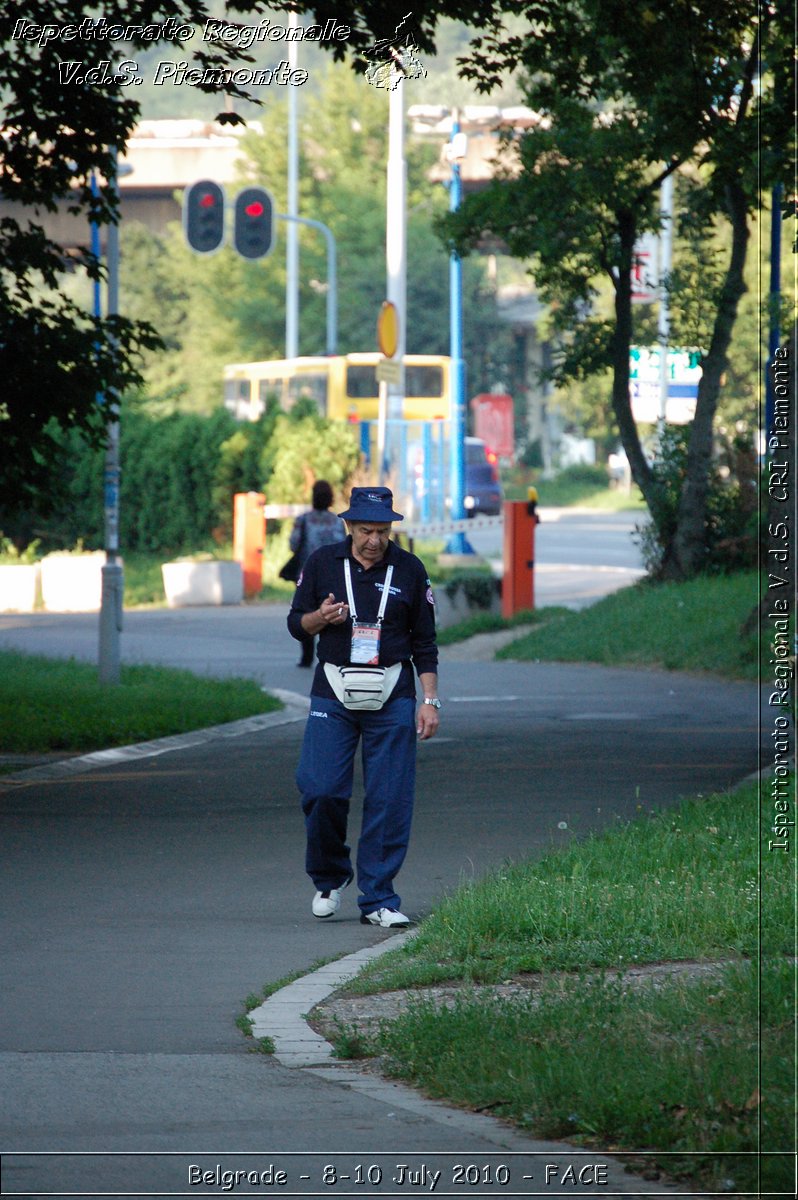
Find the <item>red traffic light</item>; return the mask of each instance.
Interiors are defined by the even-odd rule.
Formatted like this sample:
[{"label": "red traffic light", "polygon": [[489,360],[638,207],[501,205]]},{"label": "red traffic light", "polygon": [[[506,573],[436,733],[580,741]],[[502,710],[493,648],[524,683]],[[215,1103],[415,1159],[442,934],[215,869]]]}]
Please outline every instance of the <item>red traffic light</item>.
[{"label": "red traffic light", "polygon": [[268,254],[272,249],[273,237],[273,202],[270,193],[262,187],[251,186],[242,190],[235,198],[233,232],[233,246],[238,254],[248,260],[257,260]]},{"label": "red traffic light", "polygon": [[189,186],[184,193],[183,204],[183,222],[186,239],[193,252],[201,254],[212,254],[223,246],[225,234],[225,196],[223,188],[213,180],[200,180]]}]

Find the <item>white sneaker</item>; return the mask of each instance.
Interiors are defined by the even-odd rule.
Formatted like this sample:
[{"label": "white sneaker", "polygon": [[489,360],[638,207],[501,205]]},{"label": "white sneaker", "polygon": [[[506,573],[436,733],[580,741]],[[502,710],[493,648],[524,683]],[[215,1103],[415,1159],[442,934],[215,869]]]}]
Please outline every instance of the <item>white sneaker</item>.
[{"label": "white sneaker", "polygon": [[312,903],[312,914],[318,918],[325,918],[333,916],[339,909],[341,901],[341,892],[352,882],[353,876],[349,876],[338,888],[321,891],[316,891]]},{"label": "white sneaker", "polygon": [[361,924],[370,924],[385,928],[400,928],[408,926],[410,922],[409,918],[397,910],[395,910],[384,907],[375,911],[361,914]]}]

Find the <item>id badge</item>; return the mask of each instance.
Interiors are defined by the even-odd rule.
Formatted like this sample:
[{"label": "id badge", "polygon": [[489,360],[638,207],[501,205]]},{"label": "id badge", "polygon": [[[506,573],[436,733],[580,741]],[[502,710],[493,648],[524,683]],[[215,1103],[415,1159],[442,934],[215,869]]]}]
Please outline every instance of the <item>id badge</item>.
[{"label": "id badge", "polygon": [[379,624],[372,624],[361,622],[354,622],[353,627],[350,661],[353,664],[363,664],[374,665],[378,664],[379,658],[380,630]]}]

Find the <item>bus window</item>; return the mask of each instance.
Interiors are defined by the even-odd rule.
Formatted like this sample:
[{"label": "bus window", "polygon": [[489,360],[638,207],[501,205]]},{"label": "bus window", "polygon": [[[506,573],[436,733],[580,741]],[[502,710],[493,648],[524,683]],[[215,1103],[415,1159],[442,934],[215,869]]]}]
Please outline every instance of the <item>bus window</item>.
[{"label": "bus window", "polygon": [[375,399],[380,395],[376,375],[376,365],[348,364],[346,376],[346,393],[348,398],[357,399]]},{"label": "bus window", "polygon": [[293,407],[297,400],[303,397],[310,397],[316,404],[321,414],[326,414],[327,408],[327,373],[302,373],[294,376],[288,380],[288,408]]},{"label": "bus window", "polygon": [[246,379],[226,379],[224,383],[224,405],[236,418],[240,419],[249,415],[248,411],[250,403],[250,381]]},{"label": "bus window", "polygon": [[416,398],[424,397],[437,398],[443,396],[443,369],[439,366],[411,364],[405,364],[405,396]]},{"label": "bus window", "polygon": [[270,397],[275,397],[282,407],[283,401],[284,380],[277,378],[275,379],[260,379],[258,385],[258,391],[259,407],[261,412],[265,412],[268,405],[268,401]]}]

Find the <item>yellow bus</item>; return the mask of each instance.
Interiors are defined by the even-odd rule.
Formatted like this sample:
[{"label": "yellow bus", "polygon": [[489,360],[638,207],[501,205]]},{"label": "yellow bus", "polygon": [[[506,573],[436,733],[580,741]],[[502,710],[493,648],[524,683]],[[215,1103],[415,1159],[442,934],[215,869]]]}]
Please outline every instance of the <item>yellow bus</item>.
[{"label": "yellow bus", "polygon": [[[276,395],[282,408],[288,411],[300,397],[309,396],[315,400],[321,414],[332,419],[351,421],[377,421],[379,389],[375,371],[382,356],[376,352],[326,357],[300,357],[293,359],[231,364],[224,367],[224,404],[238,420],[257,420],[264,410],[269,396]],[[402,414],[405,420],[425,421],[450,419],[451,375],[449,357],[432,355],[406,355],[404,359],[405,395]]]}]

